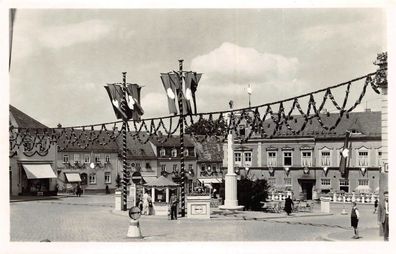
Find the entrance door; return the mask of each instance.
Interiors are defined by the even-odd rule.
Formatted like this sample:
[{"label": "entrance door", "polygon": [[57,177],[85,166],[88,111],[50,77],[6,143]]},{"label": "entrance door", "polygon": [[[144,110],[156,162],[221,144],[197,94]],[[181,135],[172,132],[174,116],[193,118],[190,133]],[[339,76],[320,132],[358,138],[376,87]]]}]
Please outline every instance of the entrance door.
[{"label": "entrance door", "polygon": [[312,200],[312,190],[315,182],[313,181],[315,180],[302,180],[301,179],[300,184],[302,188],[302,193],[304,197],[305,200]]}]

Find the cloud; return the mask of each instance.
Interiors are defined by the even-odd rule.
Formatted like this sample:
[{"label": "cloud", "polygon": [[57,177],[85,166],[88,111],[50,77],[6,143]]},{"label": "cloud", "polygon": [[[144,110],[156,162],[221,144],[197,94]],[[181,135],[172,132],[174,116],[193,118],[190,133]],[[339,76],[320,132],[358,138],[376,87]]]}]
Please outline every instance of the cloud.
[{"label": "cloud", "polygon": [[207,54],[199,56],[193,59],[191,65],[193,70],[196,70],[205,74],[208,78],[226,82],[246,83],[247,82],[263,82],[275,79],[286,80],[294,77],[297,69],[298,63],[297,58],[289,58],[279,55],[268,53],[262,53],[253,48],[240,47],[240,46],[227,42],[225,42],[220,47],[215,49]]},{"label": "cloud", "polygon": [[242,47],[225,41],[221,46],[206,54],[195,57],[192,61],[191,66],[191,70],[203,73],[198,89],[197,95],[198,107],[199,112],[227,109],[229,100],[233,100],[236,108],[246,107],[248,103],[247,85],[251,84],[253,89],[253,93],[251,97],[252,105],[257,105],[285,98],[294,92],[301,90],[303,84],[296,77],[299,65],[298,58],[290,57],[264,52],[260,52],[253,48]]},{"label": "cloud", "polygon": [[51,48],[58,48],[67,47],[79,43],[94,41],[99,39],[105,36],[110,32],[112,27],[110,23],[99,20],[89,20],[83,22],[63,25],[55,26],[48,27],[40,32],[39,40],[42,44],[44,46]]}]

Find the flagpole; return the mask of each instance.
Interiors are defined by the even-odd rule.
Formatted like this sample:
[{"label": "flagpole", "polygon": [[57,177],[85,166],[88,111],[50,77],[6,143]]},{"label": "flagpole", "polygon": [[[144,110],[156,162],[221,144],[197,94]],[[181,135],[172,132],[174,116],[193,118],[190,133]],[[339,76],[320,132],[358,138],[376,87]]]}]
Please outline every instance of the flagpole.
[{"label": "flagpole", "polygon": [[[123,171],[123,190],[122,194],[123,202],[123,211],[127,211],[127,189],[128,179],[126,155],[127,151],[127,139],[126,134],[127,124],[127,118],[123,118],[122,133],[122,151]],[[123,94],[123,99],[124,103],[121,104],[122,109],[125,115],[127,115],[126,102],[126,73],[128,72],[122,72],[123,76],[123,82],[122,86]]]},{"label": "flagpole", "polygon": [[183,65],[183,59],[179,59],[179,70],[180,86],[178,90],[178,102],[180,115],[179,119],[180,133],[180,142],[181,164],[181,168],[180,172],[181,178],[181,217],[185,217],[185,180],[184,159],[184,113],[182,97],[183,97]]}]

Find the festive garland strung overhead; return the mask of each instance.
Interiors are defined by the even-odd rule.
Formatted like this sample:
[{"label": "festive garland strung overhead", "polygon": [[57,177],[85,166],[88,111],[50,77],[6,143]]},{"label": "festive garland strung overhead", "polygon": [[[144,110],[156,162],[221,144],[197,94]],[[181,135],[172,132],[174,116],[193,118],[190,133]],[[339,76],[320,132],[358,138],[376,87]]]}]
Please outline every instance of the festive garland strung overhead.
[{"label": "festive garland strung overhead", "polygon": [[[255,137],[272,138],[286,132],[290,135],[301,135],[307,127],[314,120],[318,122],[323,131],[331,132],[337,127],[344,117],[349,117],[349,113],[355,109],[362,101],[366,94],[368,85],[378,94],[379,81],[384,82],[383,75],[379,71],[330,87],[284,100],[252,107],[223,111],[182,115],[186,129],[197,124],[205,123],[204,135],[198,134],[192,131],[188,134],[192,135],[196,140],[201,141],[210,137],[216,137],[218,141],[224,141],[229,132],[233,131],[237,139],[243,142]],[[86,149],[95,145],[104,146],[116,141],[120,137],[122,121],[111,122],[91,125],[42,129],[22,128],[17,128],[11,125],[9,129],[10,157],[14,157],[23,146],[23,154],[27,156],[39,155],[45,156],[54,143],[59,151],[64,151],[70,148]],[[129,135],[141,143],[146,143],[153,140],[163,144],[178,131],[180,126],[180,115],[169,116],[135,120],[130,120],[127,129]],[[352,85],[364,80],[358,99],[347,107]],[[328,99],[338,112],[335,119],[328,113],[322,114]],[[340,104],[333,95],[333,90],[345,86],[345,95]],[[241,125],[248,127],[248,133],[239,130]],[[305,111],[301,104],[305,100],[309,100]],[[286,109],[286,103],[291,103],[290,109]],[[321,99],[316,98],[320,93],[324,93]]]}]

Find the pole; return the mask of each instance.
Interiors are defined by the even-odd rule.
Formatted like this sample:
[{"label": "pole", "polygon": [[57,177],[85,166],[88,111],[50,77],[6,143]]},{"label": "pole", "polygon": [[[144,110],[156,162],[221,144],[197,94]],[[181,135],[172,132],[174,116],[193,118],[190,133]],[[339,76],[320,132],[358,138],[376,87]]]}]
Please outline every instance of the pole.
[{"label": "pole", "polygon": [[[126,156],[127,150],[127,142],[126,135],[127,123],[127,119],[123,119],[122,132],[122,151],[123,171],[123,190],[122,194],[123,202],[123,206],[122,210],[127,212],[127,185],[128,177]],[[123,97],[124,103],[122,103],[122,109],[126,115],[126,99],[125,95],[126,91],[126,72],[122,72],[123,76],[123,83],[122,87],[123,91]]]},{"label": "pole", "polygon": [[184,114],[182,96],[183,98],[183,80],[182,76],[183,72],[183,59],[179,59],[179,70],[180,86],[178,92],[179,93],[178,97],[178,101],[180,116],[179,120],[180,130],[180,143],[181,163],[181,167],[180,171],[181,179],[181,217],[185,217],[185,180],[184,159]]}]

